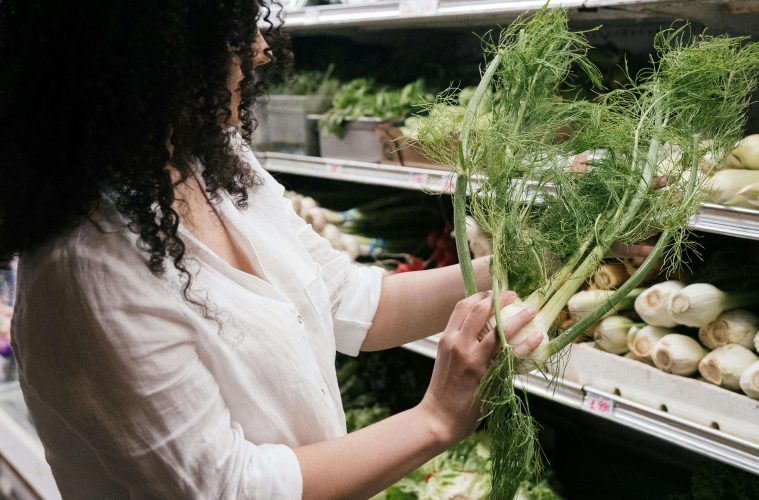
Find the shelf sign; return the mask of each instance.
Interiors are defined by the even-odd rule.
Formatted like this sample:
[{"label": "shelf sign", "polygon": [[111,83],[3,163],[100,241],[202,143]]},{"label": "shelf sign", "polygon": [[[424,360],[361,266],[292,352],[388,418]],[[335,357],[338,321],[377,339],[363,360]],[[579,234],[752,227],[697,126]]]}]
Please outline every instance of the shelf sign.
[{"label": "shelf sign", "polygon": [[410,173],[409,176],[409,181],[411,185],[415,187],[419,187],[426,186],[428,182],[428,175],[424,173]]},{"label": "shelf sign", "polygon": [[443,187],[443,191],[447,193],[451,193],[455,191],[456,185],[456,179],[457,179],[455,175],[450,175],[445,178],[445,182]]},{"label": "shelf sign", "polygon": [[345,168],[341,165],[332,163],[327,163],[326,166],[326,174],[334,176],[338,176],[342,174]]},{"label": "shelf sign", "polygon": [[583,408],[588,412],[607,417],[613,416],[614,410],[614,401],[608,398],[589,392],[585,396],[583,402]]}]

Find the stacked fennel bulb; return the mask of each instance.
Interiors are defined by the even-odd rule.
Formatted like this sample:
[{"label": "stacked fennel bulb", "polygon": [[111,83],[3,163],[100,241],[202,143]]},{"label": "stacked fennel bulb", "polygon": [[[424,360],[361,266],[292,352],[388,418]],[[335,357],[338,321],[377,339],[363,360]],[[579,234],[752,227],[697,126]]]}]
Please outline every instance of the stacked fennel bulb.
[{"label": "stacked fennel bulb", "polygon": [[744,208],[759,209],[759,134],[753,134],[742,139],[725,159],[723,168],[708,178],[705,186],[711,193],[710,201],[729,206]]},{"label": "stacked fennel bulb", "polygon": [[[669,373],[684,376],[698,376],[705,381],[735,391],[741,391],[750,397],[759,399],[759,316],[748,310],[759,304],[759,294],[755,292],[726,292],[710,284],[696,283],[688,285],[673,280],[655,284],[638,294],[634,302],[635,312],[641,323],[624,316],[613,316],[605,318],[596,325],[593,334],[596,347],[607,352],[643,362]],[[694,335],[687,335],[689,327]]]}]

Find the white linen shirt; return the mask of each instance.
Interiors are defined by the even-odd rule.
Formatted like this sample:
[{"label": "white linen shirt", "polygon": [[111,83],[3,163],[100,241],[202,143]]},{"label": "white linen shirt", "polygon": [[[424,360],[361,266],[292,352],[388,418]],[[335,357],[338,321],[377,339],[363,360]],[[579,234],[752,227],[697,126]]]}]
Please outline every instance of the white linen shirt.
[{"label": "white linen shirt", "polygon": [[250,193],[249,208],[240,211],[226,193],[216,209],[237,244],[247,253],[261,279],[231,267],[180,226],[196,297],[206,301],[219,322],[206,319],[199,308],[182,299],[178,272],[168,260],[164,277],[155,277],[146,267],[146,257],[112,203],[105,200],[89,221],[20,259],[17,300],[12,332],[22,390],[63,498],[223,498],[292,499],[302,496],[302,475],[292,448],[345,435],[345,422],[334,366],[335,350],[356,356],[371,323],[379,300],[382,270],[352,265],[344,254],[333,249],[295,214],[279,183],[260,166],[249,149],[235,136],[239,152],[265,182]]}]

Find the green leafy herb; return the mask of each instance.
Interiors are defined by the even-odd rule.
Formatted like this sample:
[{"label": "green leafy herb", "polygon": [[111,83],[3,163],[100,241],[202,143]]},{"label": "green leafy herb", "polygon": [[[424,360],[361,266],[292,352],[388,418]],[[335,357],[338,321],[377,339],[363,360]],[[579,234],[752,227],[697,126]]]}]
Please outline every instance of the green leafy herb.
[{"label": "green leafy herb", "polygon": [[321,133],[325,135],[333,134],[339,137],[343,138],[348,121],[364,117],[371,117],[386,120],[402,120],[421,108],[416,104],[423,100],[432,98],[427,92],[424,81],[419,79],[399,89],[393,89],[386,86],[378,85],[371,79],[360,78],[342,85],[334,95],[331,109],[326,112],[320,121],[319,126]]}]

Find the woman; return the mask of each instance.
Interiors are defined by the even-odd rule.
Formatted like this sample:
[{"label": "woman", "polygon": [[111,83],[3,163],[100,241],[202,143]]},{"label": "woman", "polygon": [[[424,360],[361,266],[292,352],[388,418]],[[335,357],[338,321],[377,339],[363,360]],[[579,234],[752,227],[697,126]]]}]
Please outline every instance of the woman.
[{"label": "woman", "polygon": [[[73,498],[367,498],[474,431],[480,416],[473,392],[498,346],[495,334],[484,329],[494,300],[487,292],[462,300],[463,286],[456,268],[383,277],[378,271],[354,267],[294,214],[279,184],[260,167],[247,145],[255,123],[248,111],[260,93],[273,52],[255,26],[268,24],[269,8],[252,1],[174,1],[61,2],[61,7],[7,0],[0,3],[0,53],[4,68],[0,93],[2,168],[0,175],[0,263],[21,254],[13,333],[23,392],[62,495]],[[442,330],[443,334],[429,389],[417,407],[347,436],[334,369],[335,349],[349,354],[397,346]],[[505,326],[511,336],[535,314],[527,310]],[[532,338],[513,348],[518,355],[532,352],[541,338]],[[481,290],[489,283],[486,260],[476,265]],[[270,43],[282,41],[275,30],[268,29]],[[498,298],[508,304],[513,293]]]}]

